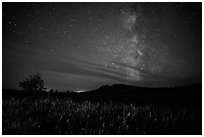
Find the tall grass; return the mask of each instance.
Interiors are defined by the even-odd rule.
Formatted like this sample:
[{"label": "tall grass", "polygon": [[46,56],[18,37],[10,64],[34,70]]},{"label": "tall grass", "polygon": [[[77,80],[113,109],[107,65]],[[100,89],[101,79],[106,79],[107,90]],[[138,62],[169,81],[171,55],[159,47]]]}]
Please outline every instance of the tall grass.
[{"label": "tall grass", "polygon": [[108,101],[98,101],[93,102],[85,100],[83,101],[77,101],[70,99],[65,100],[61,99],[47,99],[39,98],[34,100],[30,98],[24,98],[23,100],[11,98],[3,100],[2,113],[2,129],[3,134],[201,134],[201,127],[202,115],[200,111],[191,107],[167,106],[157,105],[153,104],[139,105],[135,103],[127,103]]}]

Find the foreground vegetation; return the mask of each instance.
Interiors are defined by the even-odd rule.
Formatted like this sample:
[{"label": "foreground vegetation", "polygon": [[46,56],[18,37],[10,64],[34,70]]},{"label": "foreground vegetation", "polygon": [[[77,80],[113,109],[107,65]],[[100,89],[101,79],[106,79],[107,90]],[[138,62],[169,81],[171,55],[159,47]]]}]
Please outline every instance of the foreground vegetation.
[{"label": "foreground vegetation", "polygon": [[3,100],[2,111],[2,133],[5,134],[201,134],[202,122],[202,115],[201,110],[188,106],[176,106],[149,104],[138,104],[131,102],[126,103],[110,101],[87,101],[89,100],[78,101],[71,99],[43,98],[38,98],[34,99],[30,98],[19,99],[13,98],[8,98]]}]

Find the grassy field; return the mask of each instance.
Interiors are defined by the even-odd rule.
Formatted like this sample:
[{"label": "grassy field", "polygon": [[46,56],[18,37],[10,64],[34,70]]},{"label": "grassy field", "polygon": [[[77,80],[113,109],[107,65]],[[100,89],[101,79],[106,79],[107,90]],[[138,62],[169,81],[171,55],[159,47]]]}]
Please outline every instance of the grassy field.
[{"label": "grassy field", "polygon": [[32,99],[32,98],[17,99],[13,98],[8,98],[3,100],[2,111],[2,133],[5,134],[89,134],[87,135],[94,134],[201,134],[202,122],[202,114],[201,110],[191,106],[185,106],[149,104],[138,104],[129,102],[99,101],[87,101],[89,100],[78,101],[71,99],[43,98]]}]

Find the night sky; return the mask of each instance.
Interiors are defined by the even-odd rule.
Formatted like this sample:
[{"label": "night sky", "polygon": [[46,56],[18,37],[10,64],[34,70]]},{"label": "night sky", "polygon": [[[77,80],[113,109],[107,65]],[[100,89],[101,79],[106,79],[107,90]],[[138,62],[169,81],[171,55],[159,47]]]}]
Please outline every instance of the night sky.
[{"label": "night sky", "polygon": [[2,74],[3,88],[7,88],[14,89],[18,88],[18,83],[28,77],[29,74],[36,72],[42,73],[45,83],[45,87],[61,90],[91,90],[105,84],[128,84],[137,86],[156,87],[163,87],[187,85],[194,83],[201,82],[202,78],[202,3],[102,3],[10,3],[3,2],[2,7]]}]

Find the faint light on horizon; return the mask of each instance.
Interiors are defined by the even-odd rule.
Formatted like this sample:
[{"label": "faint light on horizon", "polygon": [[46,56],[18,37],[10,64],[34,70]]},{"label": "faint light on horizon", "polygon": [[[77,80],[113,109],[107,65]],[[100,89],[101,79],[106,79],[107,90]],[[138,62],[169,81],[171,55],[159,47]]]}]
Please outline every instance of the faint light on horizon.
[{"label": "faint light on horizon", "polygon": [[85,90],[77,90],[75,91],[76,93],[87,92]]}]

